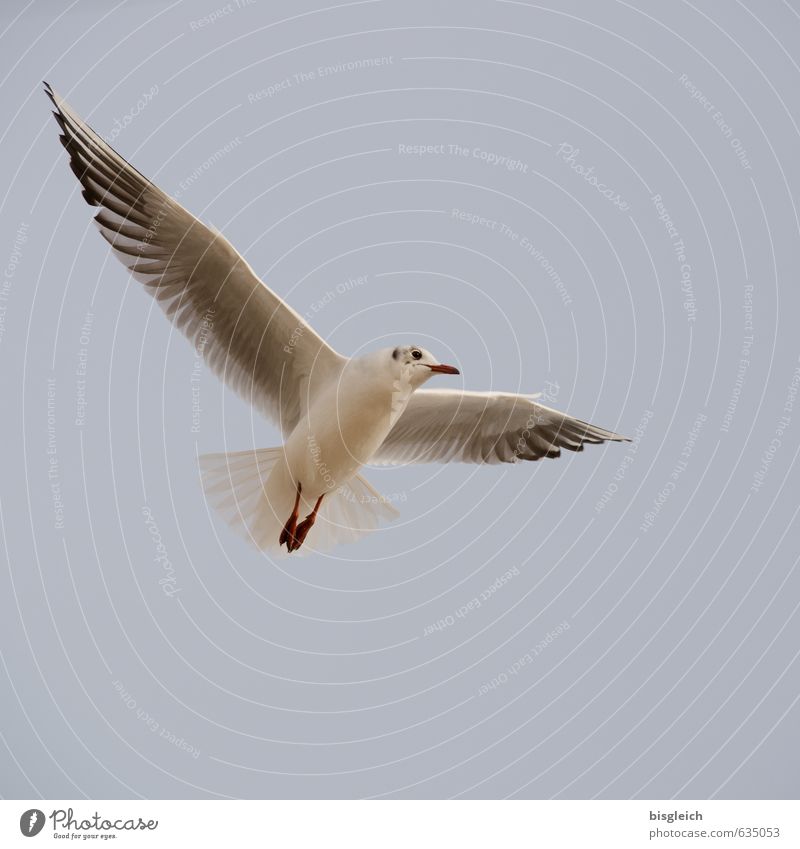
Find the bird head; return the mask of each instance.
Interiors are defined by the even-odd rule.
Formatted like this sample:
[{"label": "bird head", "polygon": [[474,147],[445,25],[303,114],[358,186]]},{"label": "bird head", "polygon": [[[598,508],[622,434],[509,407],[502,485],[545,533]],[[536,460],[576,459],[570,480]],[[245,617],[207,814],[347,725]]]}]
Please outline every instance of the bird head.
[{"label": "bird head", "polygon": [[415,388],[421,385],[436,373],[456,375],[460,374],[459,370],[453,366],[440,363],[428,350],[415,345],[408,345],[390,349],[391,364],[394,369],[404,374]]}]

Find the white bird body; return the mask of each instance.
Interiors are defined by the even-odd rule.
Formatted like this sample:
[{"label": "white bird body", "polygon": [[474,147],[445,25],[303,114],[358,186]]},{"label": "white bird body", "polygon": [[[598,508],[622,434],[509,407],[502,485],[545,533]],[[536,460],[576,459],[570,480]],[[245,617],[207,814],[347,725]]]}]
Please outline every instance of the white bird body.
[{"label": "white bird body", "polygon": [[349,481],[374,455],[387,436],[397,415],[404,409],[411,392],[410,380],[404,397],[395,387],[398,383],[388,366],[391,360],[381,351],[347,361],[336,380],[330,382],[313,398],[307,412],[284,443],[285,461],[276,465],[265,486],[268,495],[284,491],[287,486],[290,499],[294,498],[297,482],[302,484],[301,501],[312,507],[319,496],[328,494]]},{"label": "white bird body", "polygon": [[410,344],[350,358],[340,355],[264,283],[222,234],[204,225],[128,163],[79,118],[61,97],[46,85],[72,166],[88,202],[101,208],[95,219],[102,235],[119,258],[226,383],[281,429],[285,442],[279,447],[201,456],[200,465],[206,496],[228,523],[263,550],[322,550],[357,539],[398,513],[358,472],[364,464],[438,462],[509,463],[558,456],[562,448],[580,452],[585,444],[624,440],[621,436],[541,405],[529,394],[421,389],[434,373],[459,374],[456,368],[439,363],[428,351]]},{"label": "white bird body", "polygon": [[264,501],[270,506],[274,521],[263,531],[267,542],[291,511],[300,484],[299,511],[301,515],[310,513],[320,497],[333,495],[355,477],[361,468],[372,460],[398,418],[404,411],[414,389],[433,372],[415,372],[416,367],[392,357],[391,348],[347,360],[336,378],[328,381],[312,398],[307,411],[285,441],[280,459],[275,463],[263,485]]},{"label": "white bird body", "polygon": [[395,379],[382,352],[352,359],[345,365],[336,381],[329,384],[312,402],[305,418],[292,433],[286,443],[288,456],[293,457],[294,448],[305,455],[305,464],[310,463],[323,486],[328,481],[330,473],[335,477],[332,486],[344,482],[370,460],[384,440],[392,426],[393,400]]}]

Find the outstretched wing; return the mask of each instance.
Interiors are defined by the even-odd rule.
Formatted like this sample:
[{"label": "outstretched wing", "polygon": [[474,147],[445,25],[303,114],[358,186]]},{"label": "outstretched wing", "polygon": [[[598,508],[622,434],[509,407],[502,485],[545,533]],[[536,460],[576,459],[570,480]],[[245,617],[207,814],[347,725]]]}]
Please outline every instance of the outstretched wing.
[{"label": "outstretched wing", "polygon": [[585,444],[609,441],[629,441],[625,437],[584,422],[535,402],[534,397],[505,393],[487,393],[420,389],[413,394],[407,406],[370,462],[381,464],[439,462],[506,463],[560,456],[561,448],[581,452]]},{"label": "outstretched wing", "polygon": [[337,374],[345,360],[324,342],[302,318],[265,285],[223,235],[207,227],[136,170],[93,131],[47,83],[44,88],[57,109],[54,114],[62,130],[61,140],[70,156],[70,166],[83,187],[83,195],[89,204],[101,207],[94,219],[117,257],[154,298],[170,320],[188,337],[212,369],[234,390],[289,433],[301,417],[312,371],[315,379]]}]

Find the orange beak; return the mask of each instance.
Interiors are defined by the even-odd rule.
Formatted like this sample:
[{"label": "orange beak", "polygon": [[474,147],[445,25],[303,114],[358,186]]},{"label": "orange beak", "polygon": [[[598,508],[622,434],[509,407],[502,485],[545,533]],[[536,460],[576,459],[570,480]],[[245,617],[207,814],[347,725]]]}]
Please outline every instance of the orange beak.
[{"label": "orange beak", "polygon": [[437,364],[435,365],[430,365],[428,366],[432,372],[435,372],[444,374],[459,375],[460,371],[456,368],[454,366],[442,364]]}]

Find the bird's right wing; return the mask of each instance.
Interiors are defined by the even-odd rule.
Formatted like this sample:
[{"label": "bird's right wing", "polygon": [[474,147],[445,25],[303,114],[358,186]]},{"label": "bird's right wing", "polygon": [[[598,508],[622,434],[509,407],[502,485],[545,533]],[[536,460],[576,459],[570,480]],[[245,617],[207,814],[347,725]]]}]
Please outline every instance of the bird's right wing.
[{"label": "bird's right wing", "polygon": [[415,393],[371,461],[377,464],[396,464],[434,462],[508,463],[560,456],[561,450],[582,451],[584,444],[611,441],[629,441],[625,437],[579,420],[535,402],[535,397],[508,393],[468,392],[457,390],[433,390],[419,389]]},{"label": "bird's right wing", "polygon": [[222,234],[207,227],[129,164],[90,128],[48,84],[45,90],[57,109],[54,114],[62,130],[62,142],[70,156],[70,166],[83,187],[84,199],[101,209],[94,219],[117,257],[156,300],[167,316],[188,338],[212,369],[232,388],[289,434],[301,417],[312,371],[320,380],[337,375],[345,361],[317,335],[304,319],[268,288]]}]

